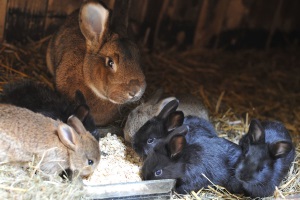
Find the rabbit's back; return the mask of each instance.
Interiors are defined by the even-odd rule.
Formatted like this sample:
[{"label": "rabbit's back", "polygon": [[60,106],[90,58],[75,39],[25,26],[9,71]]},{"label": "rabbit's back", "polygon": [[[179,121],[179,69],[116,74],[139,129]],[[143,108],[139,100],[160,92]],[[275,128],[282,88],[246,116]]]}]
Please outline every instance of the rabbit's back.
[{"label": "rabbit's back", "polygon": [[0,99],[1,103],[11,104],[20,107],[26,108],[35,112],[41,113],[44,115],[54,119],[59,119],[65,121],[72,113],[75,109],[75,105],[73,105],[73,102],[69,101],[60,94],[43,84],[26,80],[26,81],[12,83],[4,85],[3,93]]},{"label": "rabbit's back", "polygon": [[15,106],[4,104],[0,104],[0,118],[1,124],[0,128],[2,132],[6,132],[12,138],[16,141],[16,140],[21,141],[24,147],[29,150],[38,149],[46,149],[50,146],[61,146],[61,145],[57,136],[56,130],[59,122],[47,117],[37,113],[34,113],[24,108],[20,108]]},{"label": "rabbit's back", "polygon": [[288,131],[282,123],[277,121],[262,121],[261,124],[263,127],[265,131],[266,137],[265,136],[266,143],[271,143],[279,141],[292,141],[292,139]]},{"label": "rabbit's back", "polygon": [[[56,68],[60,65],[60,62],[69,62],[70,66],[75,66],[77,62],[82,62],[83,60],[85,49],[85,41],[84,37],[81,33],[78,23],[78,17],[79,11],[75,11],[69,16],[67,18],[64,24],[60,28],[52,37],[49,43],[46,56],[47,66],[50,72],[55,75]],[[73,44],[76,43],[76,45]],[[69,50],[72,49],[72,51]]]},{"label": "rabbit's back", "polygon": [[[192,145],[198,145],[198,149],[202,149],[196,154],[191,151],[187,151],[190,161],[184,161],[187,165],[191,166],[186,168],[188,169],[185,180],[187,184],[184,185],[177,189],[181,192],[186,191],[191,191],[191,188],[198,190],[202,187],[206,187],[211,184],[211,180],[215,184],[225,187],[228,191],[240,193],[242,188],[239,185],[237,180],[234,176],[234,169],[239,158],[241,154],[241,151],[238,145],[235,144],[222,138],[214,137],[209,137],[203,136],[198,140],[194,139]],[[192,140],[190,137],[190,143]],[[193,188],[191,184],[194,184]],[[188,163],[193,163],[192,165]],[[209,182],[207,178],[210,180]]]},{"label": "rabbit's back", "polygon": [[132,110],[127,117],[126,122],[123,129],[124,133],[124,137],[126,141],[132,143],[132,139],[136,132],[149,120],[156,115],[153,114],[158,111],[156,110],[154,110],[154,106],[153,105],[149,105],[146,103],[142,103]]},{"label": "rabbit's back", "polygon": [[213,126],[209,121],[204,118],[202,118],[194,116],[188,115],[190,116],[185,117],[183,122],[184,124],[189,126],[189,134],[185,137],[190,138],[193,140],[201,136],[213,137],[217,137],[217,134]]},{"label": "rabbit's back", "polygon": [[1,135],[0,139],[2,152],[6,152],[7,156],[4,160],[5,162],[20,161],[27,162],[31,161],[33,155],[40,155],[44,152],[48,150],[50,154],[55,154],[51,156],[46,156],[45,161],[49,158],[49,159],[53,159],[57,156],[58,158],[63,157],[67,157],[67,152],[63,150],[63,146],[60,142],[56,132],[57,125],[58,127],[59,122],[55,121],[40,114],[34,113],[24,108],[21,108],[10,105],[4,104],[0,104],[0,131]]},{"label": "rabbit's back", "polygon": [[0,97],[0,102],[2,103],[11,104],[20,107],[26,108],[34,112],[42,114],[55,120],[59,120],[66,123],[68,118],[72,115],[76,115],[80,119],[87,130],[99,141],[99,132],[96,127],[94,123],[93,117],[89,113],[89,108],[84,97],[80,91],[76,91],[76,96],[74,101],[69,99],[59,92],[42,83],[28,80],[23,80],[21,81],[13,82],[4,85],[3,91]]},{"label": "rabbit's back", "polygon": [[207,109],[203,104],[203,102],[199,99],[192,95],[179,95],[178,98],[179,102],[180,102],[177,110],[183,111],[184,115],[187,116],[196,116],[204,119],[209,120],[208,110]]}]

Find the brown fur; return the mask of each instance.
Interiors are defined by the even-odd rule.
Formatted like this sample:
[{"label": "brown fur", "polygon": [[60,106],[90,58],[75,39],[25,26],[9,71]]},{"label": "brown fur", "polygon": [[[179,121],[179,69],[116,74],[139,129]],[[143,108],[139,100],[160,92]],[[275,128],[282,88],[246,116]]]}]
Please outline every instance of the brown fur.
[{"label": "brown fur", "polygon": [[[18,164],[22,166],[33,160],[34,155],[38,161],[39,160],[43,158],[40,169],[48,174],[60,173],[65,169],[69,168],[73,171],[78,171],[82,177],[87,177],[91,175],[99,163],[100,155],[99,143],[96,140],[91,134],[87,132],[78,134],[73,128],[63,123],[33,112],[24,108],[20,108],[12,105],[4,104],[0,104],[0,163],[11,163]],[[72,131],[76,137],[74,141],[75,147],[74,149],[70,149],[64,144],[59,136],[59,131],[63,128]],[[74,117],[68,119],[71,121],[83,127],[79,119]],[[92,166],[88,165],[88,159],[95,161]]]},{"label": "brown fur", "polygon": [[[47,65],[49,69],[55,76],[57,89],[74,100],[75,91],[79,89],[84,95],[97,125],[105,125],[116,119],[120,105],[130,102],[138,100],[144,92],[146,85],[145,78],[140,66],[140,56],[137,46],[131,41],[117,33],[112,31],[109,19],[101,21],[104,27],[103,31],[98,25],[95,30],[101,29],[101,34],[96,34],[90,31],[90,26],[84,22],[91,10],[82,9],[88,7],[85,5],[99,6],[100,4],[93,2],[87,2],[82,6],[80,11],[74,13],[67,19],[65,23],[53,37],[49,44],[47,52]],[[115,64],[113,69],[106,65],[107,58],[111,58]],[[101,23],[100,19],[96,22]]]}]

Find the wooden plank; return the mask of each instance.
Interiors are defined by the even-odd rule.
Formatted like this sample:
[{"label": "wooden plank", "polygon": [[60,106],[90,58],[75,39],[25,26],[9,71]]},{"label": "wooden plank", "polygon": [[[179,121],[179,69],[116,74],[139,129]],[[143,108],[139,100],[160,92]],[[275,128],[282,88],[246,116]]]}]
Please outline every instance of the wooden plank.
[{"label": "wooden plank", "polygon": [[203,2],[198,18],[194,37],[194,41],[193,45],[196,47],[205,47],[210,42],[211,38],[216,37],[214,45],[215,49],[218,45],[218,43],[220,38],[220,34],[224,31],[238,29],[242,27],[241,23],[243,18],[247,16],[248,11],[247,7],[243,4],[242,0],[227,0],[219,1],[213,4],[208,0],[203,0]]},{"label": "wooden plank", "polygon": [[164,15],[169,4],[169,0],[164,0],[164,2],[161,8],[158,19],[156,23],[154,34],[154,39],[153,46],[156,46],[158,40],[158,36],[160,28],[161,23]]},{"label": "wooden plank", "polygon": [[109,9],[113,10],[115,4],[115,0],[102,0],[102,1]]},{"label": "wooden plank", "polygon": [[7,0],[1,0],[0,3],[0,41],[1,43],[4,39],[5,28],[6,16]]},{"label": "wooden plank", "polygon": [[45,21],[45,16],[47,5],[48,0],[9,0],[7,5],[6,28],[6,39],[9,41],[15,40],[23,42],[26,42],[28,38],[36,40],[36,39],[40,39],[43,35],[43,29]]},{"label": "wooden plank", "polygon": [[268,37],[266,43],[265,47],[267,51],[268,50],[269,50],[272,39],[274,32],[278,25],[278,22],[280,18],[280,14],[282,9],[283,1],[284,0],[279,0],[278,4],[277,2],[277,7],[273,17],[272,23],[270,28]]},{"label": "wooden plank", "polygon": [[144,22],[145,17],[147,17],[146,14],[149,0],[132,0],[129,15],[130,19],[132,19],[140,23]]},{"label": "wooden plank", "polygon": [[49,35],[57,31],[59,27],[65,20],[65,18],[75,10],[79,8],[83,1],[84,0],[65,0],[61,1],[55,0],[48,0],[47,11],[44,29],[45,35]]},{"label": "wooden plank", "polygon": [[203,0],[202,3],[202,4],[197,21],[194,37],[193,41],[193,45],[199,47],[199,46],[202,47],[206,44],[202,41],[203,37],[203,31],[205,24],[207,20],[208,10],[209,5],[208,1],[210,0]]}]

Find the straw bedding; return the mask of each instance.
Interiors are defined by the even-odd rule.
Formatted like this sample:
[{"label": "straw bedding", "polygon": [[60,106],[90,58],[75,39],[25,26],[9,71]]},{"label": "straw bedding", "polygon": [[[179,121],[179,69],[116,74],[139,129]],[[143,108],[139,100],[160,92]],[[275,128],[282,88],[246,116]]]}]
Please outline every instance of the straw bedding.
[{"label": "straw bedding", "polygon": [[[142,63],[147,79],[148,87],[143,99],[147,99],[158,87],[163,87],[168,95],[175,95],[181,93],[190,93],[202,99],[210,112],[211,120],[215,126],[220,136],[236,142],[247,130],[249,122],[252,118],[265,119],[274,119],[282,121],[286,126],[292,135],[297,149],[297,157],[291,168],[286,180],[277,189],[274,197],[282,198],[293,194],[300,193],[299,183],[300,179],[299,137],[300,123],[300,50],[290,48],[285,50],[273,50],[266,52],[250,50],[238,52],[230,52],[193,49],[182,52],[176,51],[144,53]],[[38,198],[69,199],[78,199],[86,196],[81,180],[76,179],[71,183],[62,180],[57,176],[47,176],[38,171],[38,167],[32,164],[31,168],[23,170],[12,166],[0,165],[0,198],[16,198],[21,196],[25,199]],[[33,42],[25,46],[9,44],[0,44],[0,93],[4,83],[20,79],[27,78],[43,82],[53,88],[52,76],[46,71],[44,52],[48,37],[38,42]],[[85,184],[113,183],[117,182],[140,181],[139,170],[141,162],[130,146],[124,144],[124,140],[119,136],[108,134],[100,142],[102,157],[98,168],[89,180],[84,180]],[[214,199],[218,198],[227,199],[239,199],[244,197],[230,194],[223,188],[218,187],[214,188],[203,189],[184,196],[174,194],[173,199]],[[123,117],[117,123],[122,126],[129,110],[137,104],[128,107]]]}]

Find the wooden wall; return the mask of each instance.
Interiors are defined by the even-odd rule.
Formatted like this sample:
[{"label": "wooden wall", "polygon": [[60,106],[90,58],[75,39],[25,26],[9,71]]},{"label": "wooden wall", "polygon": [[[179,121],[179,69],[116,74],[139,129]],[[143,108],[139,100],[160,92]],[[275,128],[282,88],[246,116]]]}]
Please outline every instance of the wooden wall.
[{"label": "wooden wall", "polygon": [[[150,48],[159,44],[163,46],[167,46],[187,44],[202,47],[209,46],[217,46],[227,39],[230,43],[234,43],[246,34],[253,32],[253,36],[260,33],[263,39],[263,45],[267,46],[271,44],[274,36],[278,31],[287,34],[300,31],[300,13],[299,15],[300,4],[300,0],[131,0],[130,19],[130,33],[142,43]],[[20,41],[25,42],[29,39],[37,40],[53,33],[64,20],[66,16],[79,7],[84,0],[0,0],[0,41],[4,39],[11,41]],[[104,0],[109,8],[113,8],[115,0]],[[227,36],[226,33],[235,33],[239,36]]]},{"label": "wooden wall", "polygon": [[0,43],[4,38],[5,22],[6,12],[7,4],[7,0],[0,0]]}]

